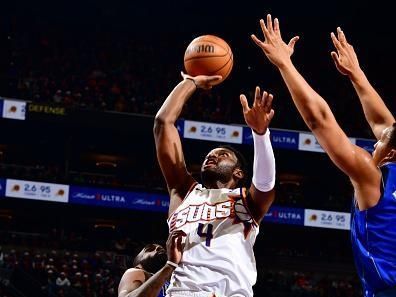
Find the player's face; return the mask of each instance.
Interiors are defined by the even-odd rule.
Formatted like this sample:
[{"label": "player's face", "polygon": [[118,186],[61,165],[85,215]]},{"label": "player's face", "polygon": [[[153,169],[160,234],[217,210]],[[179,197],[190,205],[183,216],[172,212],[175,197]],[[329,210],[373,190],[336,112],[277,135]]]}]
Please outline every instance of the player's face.
[{"label": "player's face", "polygon": [[149,244],[151,245],[147,245],[143,250],[143,259],[148,258],[152,258],[160,254],[166,254],[166,250],[161,246],[157,244]]},{"label": "player's face", "polygon": [[152,244],[145,246],[143,250],[141,251],[137,257],[139,257],[139,264],[147,271],[153,273],[155,273],[165,265],[167,259],[167,255],[166,251],[162,246],[155,244]]},{"label": "player's face", "polygon": [[393,157],[389,155],[392,153],[392,149],[389,144],[390,136],[392,132],[393,127],[389,127],[385,129],[384,129],[382,133],[381,137],[374,146],[374,150],[372,154],[373,158],[374,161],[377,166],[379,166],[390,160]]},{"label": "player's face", "polygon": [[201,166],[201,174],[204,184],[219,180],[223,182],[227,182],[232,178],[234,170],[238,162],[238,160],[234,153],[230,150],[225,148],[216,148],[209,152]]},{"label": "player's face", "polygon": [[222,166],[234,166],[234,168],[237,163],[237,159],[235,155],[231,150],[224,148],[216,148],[209,152],[207,156],[206,156],[201,168],[201,171],[210,170],[212,170],[218,168]]}]

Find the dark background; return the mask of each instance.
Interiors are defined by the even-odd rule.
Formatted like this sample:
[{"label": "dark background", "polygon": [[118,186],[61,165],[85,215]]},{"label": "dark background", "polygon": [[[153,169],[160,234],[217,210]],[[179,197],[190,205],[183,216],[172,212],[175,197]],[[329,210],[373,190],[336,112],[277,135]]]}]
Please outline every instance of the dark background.
[{"label": "dark background", "polygon": [[[163,99],[179,79],[179,71],[183,69],[183,56],[185,48],[193,38],[203,34],[215,34],[225,39],[230,45],[234,53],[234,68],[228,80],[212,93],[222,96],[221,107],[230,106],[222,122],[243,122],[239,112],[239,92],[250,93],[256,84],[274,93],[277,114],[273,126],[305,130],[305,126],[291,104],[290,97],[277,71],[250,39],[250,33],[260,34],[258,21],[269,13],[280,19],[283,36],[287,40],[296,35],[300,36],[293,59],[298,68],[317,91],[328,101],[341,125],[350,136],[372,137],[361,113],[355,111],[359,109],[359,104],[348,80],[337,72],[329,55],[333,48],[329,35],[337,26],[341,26],[356,49],[361,64],[367,75],[389,106],[394,109],[392,97],[395,63],[393,58],[392,31],[394,27],[391,10],[385,1],[249,1],[233,3],[225,1],[101,1],[59,1],[55,2],[43,1],[34,2],[20,1],[5,3],[1,13],[2,49],[2,72],[6,79],[1,79],[2,95],[32,100],[34,93],[16,90],[16,81],[31,71],[37,73],[49,71],[58,79],[74,74],[86,75],[94,69],[113,71],[112,75],[117,75],[117,67],[134,67],[139,76],[144,78],[149,86],[139,92],[146,104],[151,105],[145,113],[155,114]],[[47,55],[71,58],[65,64],[64,59],[58,59],[59,66],[50,60],[49,65],[41,63]],[[203,118],[190,112],[189,117]],[[136,66],[132,61],[140,61]],[[89,58],[94,53],[98,56]]]}]

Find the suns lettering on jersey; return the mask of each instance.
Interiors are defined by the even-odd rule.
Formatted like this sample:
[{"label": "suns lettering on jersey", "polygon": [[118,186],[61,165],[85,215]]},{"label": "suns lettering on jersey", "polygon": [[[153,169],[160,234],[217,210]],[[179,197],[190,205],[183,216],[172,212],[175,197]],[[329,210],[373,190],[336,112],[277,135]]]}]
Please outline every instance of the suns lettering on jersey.
[{"label": "suns lettering on jersey", "polygon": [[257,224],[252,218],[244,203],[242,197],[238,196],[228,196],[229,200],[214,204],[210,204],[206,202],[199,205],[190,205],[173,214],[170,220],[170,231],[181,228],[188,223],[194,223],[199,221],[203,221],[207,222],[216,220],[220,220],[228,218],[233,219],[233,224],[243,223],[245,231],[244,233],[246,238],[251,230],[252,226]]},{"label": "suns lettering on jersey", "polygon": [[226,218],[230,216],[232,212],[232,205],[231,201],[226,201],[213,205],[209,205],[211,204],[204,203],[200,205],[190,205],[184,209],[172,215],[172,220],[176,229],[180,228],[187,223],[191,223],[199,221],[211,221],[217,219],[221,219]]}]

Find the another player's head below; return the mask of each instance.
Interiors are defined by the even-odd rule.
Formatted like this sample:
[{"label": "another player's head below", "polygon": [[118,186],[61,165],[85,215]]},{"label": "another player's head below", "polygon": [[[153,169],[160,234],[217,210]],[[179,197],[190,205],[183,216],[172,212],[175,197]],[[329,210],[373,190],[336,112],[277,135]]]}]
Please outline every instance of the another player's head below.
[{"label": "another player's head below", "polygon": [[372,154],[374,162],[378,167],[386,163],[392,162],[396,162],[396,121],[393,125],[383,130],[381,137],[374,146],[374,150]]},{"label": "another player's head below", "polygon": [[240,187],[245,187],[247,178],[247,162],[241,153],[237,150],[230,146],[220,146],[210,151],[205,158],[201,167],[201,178],[203,185],[207,188],[221,188],[221,187],[234,189]]},{"label": "another player's head below", "polygon": [[165,249],[161,245],[155,244],[148,244],[143,248],[135,258],[133,262],[133,267],[142,269],[150,273],[154,274],[162,268],[166,264],[167,258],[167,254]]}]

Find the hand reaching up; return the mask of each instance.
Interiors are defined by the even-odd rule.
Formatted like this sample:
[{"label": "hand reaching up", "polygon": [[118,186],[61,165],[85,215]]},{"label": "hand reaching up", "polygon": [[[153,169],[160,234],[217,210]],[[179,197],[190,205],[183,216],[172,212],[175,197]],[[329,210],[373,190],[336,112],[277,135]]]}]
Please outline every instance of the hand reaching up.
[{"label": "hand reaching up", "polygon": [[260,47],[268,58],[275,66],[280,67],[290,62],[291,60],[290,58],[294,51],[294,47],[300,36],[296,36],[291,39],[288,44],[283,41],[280,30],[279,21],[276,17],[273,22],[270,14],[268,14],[266,22],[262,19],[260,20],[260,24],[262,31],[264,35],[264,40],[262,41],[253,34],[251,36],[252,40]]},{"label": "hand reaching up", "polygon": [[343,31],[338,26],[337,31],[337,37],[332,31],[331,38],[336,50],[331,52],[331,55],[338,70],[341,74],[350,76],[360,71],[359,61],[352,45],[349,44]]},{"label": "hand reaching up", "polygon": [[272,105],[273,95],[265,91],[261,94],[259,87],[256,87],[255,93],[255,97],[253,105],[250,109],[246,96],[243,94],[240,95],[240,99],[246,124],[254,131],[258,134],[264,134],[266,131],[274,115],[274,110],[272,109]]}]

